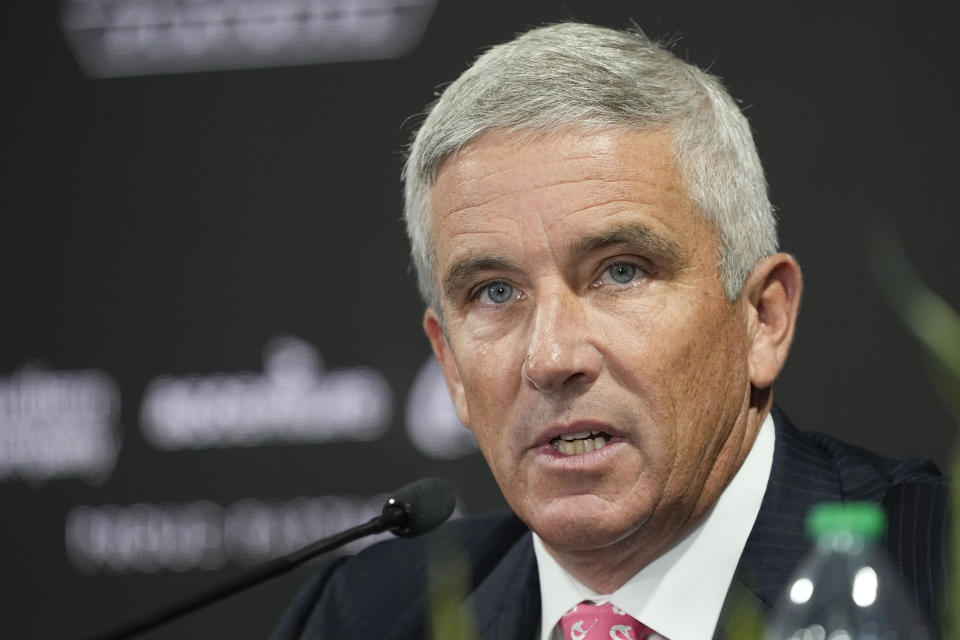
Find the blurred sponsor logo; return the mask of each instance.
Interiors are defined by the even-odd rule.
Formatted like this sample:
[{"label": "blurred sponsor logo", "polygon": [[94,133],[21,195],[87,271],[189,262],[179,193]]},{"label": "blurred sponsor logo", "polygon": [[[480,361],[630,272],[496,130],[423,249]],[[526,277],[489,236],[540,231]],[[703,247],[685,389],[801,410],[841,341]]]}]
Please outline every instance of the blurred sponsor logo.
[{"label": "blurred sponsor logo", "polygon": [[[379,514],[387,495],[368,498],[341,496],[302,497],[279,501],[246,499],[224,506],[208,501],[197,501],[188,503],[78,506],[71,509],[66,519],[65,542],[68,556],[75,567],[83,573],[153,573],[167,571],[214,570],[227,564],[252,565],[289,553],[315,541],[366,521]],[[382,534],[356,541],[344,547],[344,552],[352,553],[390,534]]]},{"label": "blurred sponsor logo", "polygon": [[81,66],[90,75],[100,77],[275,66],[399,57],[418,45],[437,0],[65,0],[60,21],[65,34]]},{"label": "blurred sponsor logo", "polygon": [[421,367],[415,379],[408,398],[406,413],[407,432],[411,441],[420,452],[432,458],[449,459],[460,457],[477,451],[476,442],[471,431],[465,427],[459,419],[445,383],[441,368],[435,358],[431,357]]},{"label": "blurred sponsor logo", "polygon": [[353,440],[366,441],[380,436],[389,426],[392,419],[392,392],[384,376],[373,369],[361,367],[324,372],[319,354],[311,345],[296,338],[286,337],[270,341],[265,351],[263,374],[251,373],[200,375],[158,378],[147,386],[141,408],[141,426],[148,440],[161,449],[198,448],[259,445],[269,443],[302,443]]},{"label": "blurred sponsor logo", "polygon": [[120,406],[120,397],[116,384],[107,374],[99,370],[51,371],[35,368],[26,368],[5,378],[0,378],[0,480],[19,478],[36,485],[52,478],[76,476],[97,484],[106,479],[113,470],[119,447],[117,428]]}]

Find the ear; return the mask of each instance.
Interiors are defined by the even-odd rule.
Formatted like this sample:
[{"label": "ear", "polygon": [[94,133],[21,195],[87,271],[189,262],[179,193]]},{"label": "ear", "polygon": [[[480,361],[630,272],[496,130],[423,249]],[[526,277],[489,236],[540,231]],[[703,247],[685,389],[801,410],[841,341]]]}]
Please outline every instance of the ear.
[{"label": "ear", "polygon": [[460,377],[458,368],[452,350],[449,345],[441,322],[437,314],[431,307],[424,312],[423,327],[431,344],[432,350],[440,365],[444,375],[448,389],[460,420],[463,424],[469,427],[469,414],[466,403],[464,389]]},{"label": "ear", "polygon": [[749,376],[752,386],[757,389],[765,389],[771,386],[781,370],[786,359],[794,334],[802,286],[801,270],[795,259],[788,254],[779,253],[760,260],[745,282],[743,295],[748,306],[749,320],[749,349],[748,358]]}]

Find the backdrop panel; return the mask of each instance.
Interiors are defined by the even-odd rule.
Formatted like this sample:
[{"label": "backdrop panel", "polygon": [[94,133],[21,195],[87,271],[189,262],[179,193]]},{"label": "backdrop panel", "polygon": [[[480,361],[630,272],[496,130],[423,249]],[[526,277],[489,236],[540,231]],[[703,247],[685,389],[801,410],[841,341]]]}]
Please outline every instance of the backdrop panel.
[{"label": "backdrop panel", "polygon": [[[871,238],[892,233],[925,281],[956,309],[960,302],[954,246],[958,145],[955,16],[946,9],[895,2],[736,4],[699,1],[589,2],[261,2],[255,16],[248,2],[136,2],[139,13],[123,13],[124,2],[44,3],[13,0],[0,9],[4,91],[0,110],[2,319],[0,323],[0,489],[5,525],[0,532],[0,636],[55,638],[88,635],[235,574],[243,568],[373,513],[385,492],[423,475],[443,475],[455,485],[462,514],[500,507],[503,502],[467,432],[457,424],[420,328],[422,310],[408,266],[399,181],[403,149],[424,105],[484,48],[532,25],[571,17],[623,28],[632,20],[656,37],[678,37],[677,53],[722,75],[752,121],[779,214],[782,246],[799,258],[807,280],[797,341],[775,395],[796,423],[892,454],[929,457],[947,465],[955,426],[931,381],[928,356],[886,297],[891,248],[872,249]],[[148,636],[154,638],[263,637],[309,571],[305,569]],[[110,50],[122,57],[98,73],[92,54]],[[187,6],[210,10],[201,21],[178,18]],[[253,31],[222,31],[243,18]],[[310,42],[289,35],[312,28]]]}]

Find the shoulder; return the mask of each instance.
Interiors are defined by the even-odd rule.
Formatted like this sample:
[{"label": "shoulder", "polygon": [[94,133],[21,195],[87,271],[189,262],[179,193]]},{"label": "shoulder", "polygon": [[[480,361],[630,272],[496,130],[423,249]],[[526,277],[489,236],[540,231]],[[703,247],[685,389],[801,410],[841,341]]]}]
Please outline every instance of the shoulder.
[{"label": "shoulder", "polygon": [[795,475],[805,475],[813,482],[824,482],[828,475],[836,484],[837,498],[844,500],[884,501],[891,492],[895,494],[908,490],[921,494],[948,496],[950,482],[932,461],[916,458],[900,459],[881,455],[864,448],[844,442],[824,433],[798,431],[779,408],[774,408],[773,415],[777,431],[776,458]]},{"label": "shoulder", "polygon": [[[425,637],[425,613],[430,605],[429,591],[447,567],[466,568],[471,581],[458,587],[468,591],[487,576],[509,550],[528,530],[511,512],[455,520],[422,537],[408,539],[392,538],[373,545],[354,555],[336,558],[317,571],[301,589],[271,637],[275,640],[306,637],[399,638]],[[390,619],[389,630],[381,623]]]}]

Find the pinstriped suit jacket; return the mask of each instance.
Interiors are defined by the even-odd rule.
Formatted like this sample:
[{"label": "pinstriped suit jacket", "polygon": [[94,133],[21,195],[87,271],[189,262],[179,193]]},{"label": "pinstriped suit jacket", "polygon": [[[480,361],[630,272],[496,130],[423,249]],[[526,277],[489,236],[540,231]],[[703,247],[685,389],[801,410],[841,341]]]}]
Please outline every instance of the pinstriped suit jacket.
[{"label": "pinstriped suit jacket", "polygon": [[[535,638],[540,618],[539,584],[530,531],[512,514],[457,520],[420,539],[384,541],[350,558],[337,559],[315,574],[298,595],[271,636],[272,640],[291,640],[295,638],[417,640],[431,638],[431,620],[451,620],[443,633],[445,637],[478,638],[484,640],[519,640]],[[776,443],[771,475],[758,517],[746,544],[715,637],[725,638],[725,622],[734,608],[746,606],[764,616],[768,615],[796,566],[809,549],[803,520],[810,507],[822,501],[865,500],[881,503],[888,515],[887,549],[917,607],[937,630],[935,605],[945,579],[949,506],[949,483],[930,461],[888,459],[820,434],[801,434],[775,407]],[[466,611],[470,617],[450,616],[449,604],[454,603],[454,613]],[[452,574],[442,567],[457,567]]]}]

